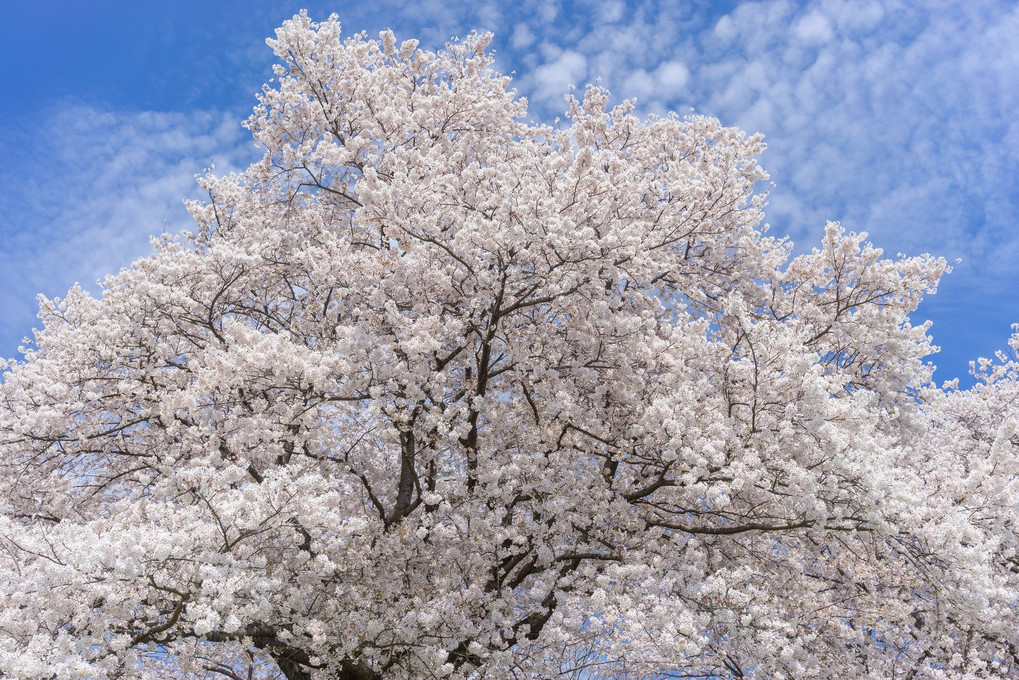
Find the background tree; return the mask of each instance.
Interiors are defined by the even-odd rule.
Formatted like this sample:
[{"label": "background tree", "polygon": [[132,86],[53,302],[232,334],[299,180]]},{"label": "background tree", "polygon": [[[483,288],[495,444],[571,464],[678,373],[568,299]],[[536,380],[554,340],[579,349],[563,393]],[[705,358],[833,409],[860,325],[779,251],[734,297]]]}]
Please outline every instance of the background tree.
[{"label": "background tree", "polygon": [[316,25],[303,14],[284,24],[270,44],[283,62],[247,124],[266,155],[242,175],[202,179],[210,201],[190,206],[197,228],[182,240],[163,238],[155,255],[106,280],[101,300],[78,290],[41,306],[44,326],[23,361],[6,364],[0,408],[0,668],[7,677],[283,677],[297,679],[632,677],[1007,677],[1017,671],[1015,364],[988,364],[984,386],[946,394],[931,388],[927,329],[907,318],[947,268],[930,256],[889,260],[860,236],[830,224],[820,248],[789,261],[790,244],[763,235],[760,141],[702,116],[637,119],[629,102],[611,109],[599,87],[569,101],[568,127],[524,123],[525,104],[491,68],[484,34],[431,54],[393,36],[341,38],[336,18]]}]

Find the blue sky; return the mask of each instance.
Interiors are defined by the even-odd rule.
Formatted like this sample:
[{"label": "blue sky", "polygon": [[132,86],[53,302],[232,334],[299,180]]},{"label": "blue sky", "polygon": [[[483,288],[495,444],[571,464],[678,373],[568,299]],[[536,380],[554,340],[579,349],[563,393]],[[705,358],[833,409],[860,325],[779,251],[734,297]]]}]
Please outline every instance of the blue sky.
[{"label": "blue sky", "polygon": [[148,235],[189,226],[181,199],[199,196],[192,177],[213,164],[219,173],[242,168],[256,156],[241,122],[249,113],[261,84],[271,76],[271,54],[264,41],[282,21],[306,7],[314,19],[338,13],[347,34],[364,30],[373,37],[386,26],[433,49],[474,29],[494,31],[498,69],[515,73],[515,86],[529,100],[532,119],[549,122],[563,111],[566,88],[600,80],[617,98],[638,97],[640,112],[696,111],[765,135],[769,148],[760,160],[773,177],[767,216],[773,234],[790,235],[800,252],[818,244],[826,219],[869,234],[889,254],[930,252],[960,262],[915,317],[932,319],[939,379],[966,378],[968,361],[1002,347],[1019,315],[1019,44],[1019,2],[852,0],[729,2],[517,1],[432,0],[352,2],[180,0],[170,3],[36,0],[0,8],[0,63],[7,65],[0,113],[0,355],[11,358],[35,324],[36,293],[59,297],[75,282],[98,292],[96,281],[149,253]]}]

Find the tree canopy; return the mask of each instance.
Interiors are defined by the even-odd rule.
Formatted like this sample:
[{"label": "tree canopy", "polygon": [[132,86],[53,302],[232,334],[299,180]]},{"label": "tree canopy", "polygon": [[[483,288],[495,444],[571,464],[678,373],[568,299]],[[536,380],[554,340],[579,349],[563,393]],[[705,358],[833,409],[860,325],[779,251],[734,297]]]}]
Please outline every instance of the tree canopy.
[{"label": "tree canopy", "polygon": [[392,35],[342,37],[336,17],[317,24],[303,14],[284,24],[270,44],[281,61],[247,124],[265,156],[241,174],[201,179],[209,200],[188,205],[197,226],[187,235],[159,239],[155,254],[106,279],[100,299],[75,288],[63,299],[42,301],[42,327],[21,361],[4,362],[0,408],[0,678],[262,678],[364,680],[435,678],[991,678],[1018,673],[1019,364],[1006,354],[978,365],[979,385],[968,391],[933,386],[928,327],[908,317],[948,268],[934,256],[887,258],[861,235],[829,223],[819,248],[799,257],[763,223],[761,140],[703,116],[638,118],[630,101],[614,107],[598,86],[568,99],[568,119],[550,126],[526,121],[526,103],[491,66],[487,35],[474,34],[435,53]]}]

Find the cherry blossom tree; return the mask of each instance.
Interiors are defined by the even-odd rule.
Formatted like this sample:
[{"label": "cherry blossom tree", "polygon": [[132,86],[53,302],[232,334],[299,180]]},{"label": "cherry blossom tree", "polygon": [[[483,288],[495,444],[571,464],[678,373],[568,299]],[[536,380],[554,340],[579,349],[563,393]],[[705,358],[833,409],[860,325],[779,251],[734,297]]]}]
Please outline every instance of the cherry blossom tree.
[{"label": "cherry blossom tree", "polygon": [[933,292],[947,265],[933,256],[894,259],[833,223],[814,252],[792,258],[790,243],[765,235],[760,140],[702,116],[640,119],[597,86],[568,101],[568,121],[551,126],[526,123],[525,103],[491,67],[487,35],[474,34],[433,54],[385,33],[342,39],[336,18],[317,24],[301,13],[268,41],[282,62],[247,124],[265,156],[242,174],[201,179],[209,201],[191,204],[194,232],[157,241],[156,254],[105,280],[100,299],[74,288],[64,299],[42,300],[42,326],[22,361],[5,362],[0,406],[0,676],[14,678],[261,678],[367,680],[406,678],[915,678],[1014,677],[1019,670],[1017,523],[1019,368],[1008,356],[980,365],[984,381],[970,392],[932,387],[928,325],[909,322],[923,294]]}]

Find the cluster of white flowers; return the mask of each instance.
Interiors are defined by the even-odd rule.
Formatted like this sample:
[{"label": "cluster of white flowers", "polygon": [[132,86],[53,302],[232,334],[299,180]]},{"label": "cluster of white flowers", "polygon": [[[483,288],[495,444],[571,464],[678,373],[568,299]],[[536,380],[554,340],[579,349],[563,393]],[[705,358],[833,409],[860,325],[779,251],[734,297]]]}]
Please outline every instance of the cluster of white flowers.
[{"label": "cluster of white flowers", "polygon": [[885,678],[1014,677],[1019,671],[1019,479],[1019,364],[1006,355],[981,365],[982,384],[969,392],[932,387],[927,326],[908,320],[923,294],[933,292],[947,265],[932,257],[888,259],[864,237],[830,224],[819,249],[791,260],[789,244],[765,235],[756,156],[763,142],[704,116],[639,119],[596,86],[569,102],[569,125],[525,124],[526,105],[491,67],[486,35],[472,35],[435,54],[394,36],[341,38],[337,20],[314,23],[303,14],[284,24],[270,44],[283,62],[247,124],[266,155],[241,175],[203,178],[210,202],[191,205],[196,231],[107,281],[101,300],[78,290],[43,304],[44,327],[23,362],[6,362],[0,392],[0,677],[242,677],[308,679],[631,677]]}]

